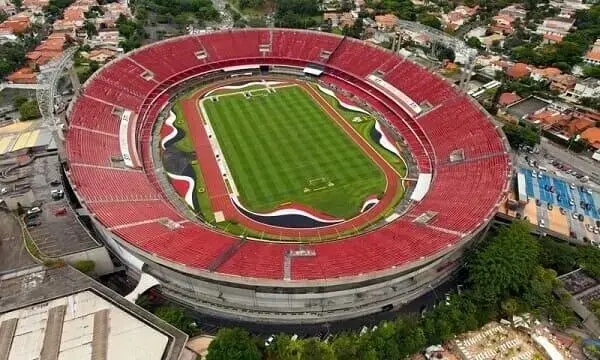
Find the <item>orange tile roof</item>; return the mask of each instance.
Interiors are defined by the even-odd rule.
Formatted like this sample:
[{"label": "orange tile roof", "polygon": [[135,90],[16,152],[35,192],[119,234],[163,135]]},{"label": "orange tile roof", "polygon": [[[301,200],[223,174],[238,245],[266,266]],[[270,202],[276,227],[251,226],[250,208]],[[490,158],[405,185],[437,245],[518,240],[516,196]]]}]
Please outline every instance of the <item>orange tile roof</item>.
[{"label": "orange tile roof", "polygon": [[581,137],[587,141],[594,147],[597,149],[600,148],[600,128],[596,127],[590,127],[581,133]]},{"label": "orange tile roof", "polygon": [[585,118],[580,118],[574,120],[569,123],[569,129],[572,134],[573,135],[582,131],[592,126],[594,126],[595,122],[595,121]]},{"label": "orange tile roof", "polygon": [[600,61],[600,52],[596,51],[588,51],[590,52],[586,53],[585,58],[592,60]]},{"label": "orange tile roof", "polygon": [[506,92],[502,94],[501,95],[499,99],[499,104],[502,105],[509,105],[522,99],[521,98],[521,97],[515,93],[512,93]]},{"label": "orange tile roof", "polygon": [[555,42],[562,42],[563,38],[563,36],[556,34],[547,34],[547,33],[543,36],[545,40],[549,40]]},{"label": "orange tile roof", "polygon": [[33,71],[33,70],[28,67],[24,67],[20,69],[7,76],[7,80],[10,82],[16,83],[20,83],[31,84],[36,83],[36,75]]},{"label": "orange tile roof", "polygon": [[0,30],[16,34],[18,33],[22,33],[30,26],[30,21],[28,17],[19,16],[15,16],[7,20],[0,24]]},{"label": "orange tile roof", "polygon": [[529,75],[530,71],[527,64],[521,63],[515,63],[507,72],[508,76],[515,78],[520,78]]}]

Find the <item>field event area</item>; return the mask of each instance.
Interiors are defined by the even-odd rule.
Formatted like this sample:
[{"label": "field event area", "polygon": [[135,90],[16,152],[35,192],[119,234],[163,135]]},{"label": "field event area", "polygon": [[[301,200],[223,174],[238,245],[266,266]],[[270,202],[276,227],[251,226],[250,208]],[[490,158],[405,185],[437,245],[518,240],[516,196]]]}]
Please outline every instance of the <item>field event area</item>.
[{"label": "field event area", "polygon": [[361,148],[338,122],[344,118],[333,119],[325,110],[308,92],[298,85],[286,84],[277,87],[246,90],[209,96],[200,101],[214,131],[239,193],[239,200],[250,211],[266,212],[291,203],[303,204],[316,210],[338,218],[349,218],[359,213],[368,196],[380,196],[386,189],[386,180],[383,172],[373,160],[369,158]]}]

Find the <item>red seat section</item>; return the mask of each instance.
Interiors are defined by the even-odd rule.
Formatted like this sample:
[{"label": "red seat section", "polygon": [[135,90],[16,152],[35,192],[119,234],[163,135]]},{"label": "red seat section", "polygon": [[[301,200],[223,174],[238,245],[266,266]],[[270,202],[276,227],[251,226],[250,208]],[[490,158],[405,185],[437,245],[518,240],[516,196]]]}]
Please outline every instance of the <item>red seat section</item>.
[{"label": "red seat section", "polygon": [[239,58],[253,58],[261,56],[259,49],[260,40],[259,39],[259,31],[251,30],[236,31],[233,35],[231,32],[219,32],[210,34],[202,39],[202,43],[208,54],[208,60],[213,62],[220,60],[225,60]]},{"label": "red seat section", "polygon": [[463,148],[466,159],[482,155],[497,153],[505,151],[500,137],[496,135],[497,130],[487,119],[483,113],[466,98],[460,98],[447,106],[435,109],[423,116],[418,121],[428,135],[434,146],[438,163],[446,163],[451,152]]},{"label": "red seat section", "polygon": [[292,262],[292,279],[315,279],[340,277],[350,273],[355,273],[359,268],[361,272],[369,272],[387,269],[393,266],[417,260],[420,256],[430,256],[458,240],[458,236],[449,234],[401,220],[399,220],[378,231],[361,235],[342,242],[334,242],[315,245],[310,247],[316,252],[316,256],[294,258]]},{"label": "red seat section", "polygon": [[111,166],[111,156],[121,156],[118,137],[100,134],[85,130],[76,128],[71,128],[66,136],[67,140],[67,154],[71,162],[78,163],[106,166]]},{"label": "red seat section", "polygon": [[390,58],[394,56],[391,53],[383,50],[382,48],[367,44],[367,43],[350,38],[344,38],[344,39],[329,59],[328,64],[332,66],[336,67],[360,77],[364,77],[373,72],[381,65],[385,63]]},{"label": "red seat section", "polygon": [[83,96],[82,95],[74,105],[71,116],[71,124],[90,129],[114,134],[118,134],[119,130],[120,120],[119,116],[113,113],[114,106]]},{"label": "red seat section", "polygon": [[315,37],[313,33],[299,30],[280,30],[272,29],[273,34],[272,55],[278,57],[282,57],[306,60],[312,62],[325,62],[327,59],[326,55],[334,51],[343,38],[337,36],[326,34],[322,36]]},{"label": "red seat section", "polygon": [[138,200],[157,199],[159,195],[153,187],[149,183],[144,173],[140,171],[124,170],[113,168],[105,168],[72,164],[70,170],[76,190],[89,202],[95,201]]},{"label": "red seat section", "polygon": [[150,223],[114,230],[118,235],[124,239],[142,248],[146,251],[156,255],[187,266],[203,268],[207,267],[213,260],[232,246],[238,240],[235,238],[215,233],[196,224],[191,223],[187,223],[176,229],[172,230],[159,223]]},{"label": "red seat section", "polygon": [[205,63],[205,60],[199,58],[195,55],[203,49],[199,41],[196,36],[186,36],[161,42],[159,46],[149,46],[140,51],[136,51],[131,54],[131,58],[151,71],[154,75],[155,80],[160,81],[165,80],[171,76],[198,65]]},{"label": "red seat section", "polygon": [[108,83],[100,79],[98,79],[87,85],[84,91],[84,94],[90,97],[98,99],[135,112],[142,103],[142,99],[132,94],[125,90],[125,84],[115,87]]},{"label": "red seat section", "polygon": [[457,91],[449,83],[430,73],[424,69],[408,61],[406,61],[385,76],[385,80],[403,92],[413,100],[420,104],[427,100],[434,107],[446,100],[453,98],[457,95]]},{"label": "red seat section", "polygon": [[[438,167],[433,184],[423,201],[409,213],[413,216],[418,216],[427,211],[434,211],[439,214],[429,223],[432,225],[463,232],[471,231],[482,223],[495,212],[495,207],[502,197],[503,187],[506,183],[509,169],[508,155],[497,155],[492,157],[455,164],[450,164]],[[468,178],[468,185],[464,180]]]},{"label": "red seat section", "polygon": [[88,204],[89,211],[96,215],[105,226],[109,227],[154,220],[165,218],[175,221],[181,221],[182,217],[178,214],[167,204],[161,200],[152,200],[148,201],[122,202],[93,202]]}]

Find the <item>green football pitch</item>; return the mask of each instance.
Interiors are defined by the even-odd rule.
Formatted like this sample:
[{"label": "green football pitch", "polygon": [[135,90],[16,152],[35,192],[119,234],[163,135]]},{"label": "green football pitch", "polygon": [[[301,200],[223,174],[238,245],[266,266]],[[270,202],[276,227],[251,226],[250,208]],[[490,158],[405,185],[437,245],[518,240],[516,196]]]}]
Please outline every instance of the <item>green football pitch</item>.
[{"label": "green football pitch", "polygon": [[241,93],[218,96],[218,101],[206,99],[203,104],[238,190],[242,204],[250,210],[260,212],[269,211],[285,203],[296,202],[337,217],[350,218],[358,213],[367,196],[383,194],[386,184],[385,177],[382,171],[323,109],[299,86],[278,87],[274,93],[266,91],[253,91],[250,98]]}]

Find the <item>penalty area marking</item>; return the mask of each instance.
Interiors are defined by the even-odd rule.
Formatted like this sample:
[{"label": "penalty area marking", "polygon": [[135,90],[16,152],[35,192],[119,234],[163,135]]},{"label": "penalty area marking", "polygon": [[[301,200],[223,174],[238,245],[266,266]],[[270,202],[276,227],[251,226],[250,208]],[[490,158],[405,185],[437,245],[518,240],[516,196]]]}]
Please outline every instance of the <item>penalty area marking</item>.
[{"label": "penalty area marking", "polygon": [[310,179],[308,180],[308,184],[304,189],[304,193],[314,192],[328,189],[334,187],[335,185],[334,183],[325,177],[322,177],[318,178]]}]

